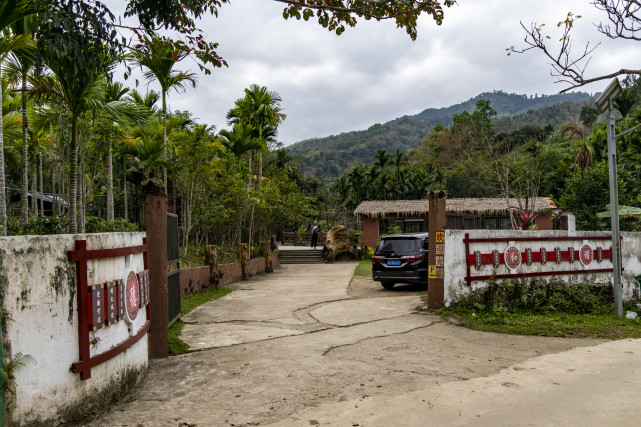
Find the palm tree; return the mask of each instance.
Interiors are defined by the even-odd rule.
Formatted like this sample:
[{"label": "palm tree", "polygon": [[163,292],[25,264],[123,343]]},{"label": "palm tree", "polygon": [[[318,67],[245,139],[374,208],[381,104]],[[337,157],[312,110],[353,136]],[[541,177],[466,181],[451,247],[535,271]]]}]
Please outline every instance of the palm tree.
[{"label": "palm tree", "polygon": [[[5,0],[0,3],[0,80],[1,82],[1,65],[7,53],[21,49],[33,47],[33,43],[32,38],[23,34],[17,34],[5,35],[6,31],[13,24],[36,12],[35,11],[31,2],[24,0]],[[7,232],[6,207],[7,209],[5,175],[4,142],[2,127],[0,125],[0,229],[0,233],[6,236]],[[2,110],[0,105],[0,124],[3,123]],[[2,99],[2,85],[0,82],[0,100]]]},{"label": "palm tree", "polygon": [[[14,64],[16,72],[12,76],[15,82],[20,81],[22,120],[22,163],[21,196],[21,209],[23,224],[25,228],[29,215],[28,210],[28,134],[29,128],[27,106],[28,89],[27,88],[28,75],[34,63],[33,53],[28,50],[22,49],[11,52],[15,60]],[[11,27],[14,34],[30,37],[31,15],[22,18],[14,22]],[[37,206],[37,199],[33,193],[32,198],[34,206]]]},{"label": "palm tree", "polygon": [[[244,90],[245,94],[244,98],[238,99],[235,103],[235,107],[228,112],[227,119],[232,123],[243,123],[252,125],[257,133],[257,137],[261,139],[265,137],[264,132],[265,128],[272,128],[275,138],[275,130],[280,123],[287,118],[279,104],[283,101],[278,93],[270,91],[264,86],[254,84]],[[259,152],[259,165],[258,180],[259,186],[262,179],[262,152]]]},{"label": "palm tree", "polygon": [[566,122],[561,129],[561,135],[563,136],[567,135],[571,141],[575,136],[581,138],[581,143],[575,151],[574,156],[573,165],[577,170],[582,171],[591,167],[594,163],[595,153],[593,148],[586,139],[585,131],[577,124]]},{"label": "palm tree", "polygon": [[255,128],[251,125],[247,124],[235,123],[231,131],[227,130],[221,130],[219,134],[222,143],[226,150],[240,160],[245,153],[255,150],[262,150],[264,147],[264,139],[255,136]]},{"label": "palm tree", "polygon": [[[142,49],[133,53],[136,62],[142,67],[148,68],[144,75],[149,80],[156,79],[161,86],[162,102],[163,138],[163,148],[166,153],[167,149],[166,112],[166,98],[168,91],[172,89],[179,90],[185,89],[185,84],[190,83],[194,88],[196,85],[196,78],[194,73],[173,70],[174,65],[179,61],[186,57],[188,53],[182,50],[170,39],[165,37],[160,37],[153,34],[143,37]],[[163,169],[163,184],[167,189],[167,170],[165,166]]]}]

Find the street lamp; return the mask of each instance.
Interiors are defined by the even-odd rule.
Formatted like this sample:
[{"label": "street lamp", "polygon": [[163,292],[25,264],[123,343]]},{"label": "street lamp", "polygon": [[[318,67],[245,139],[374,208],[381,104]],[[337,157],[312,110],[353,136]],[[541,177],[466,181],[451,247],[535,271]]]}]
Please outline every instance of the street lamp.
[{"label": "street lamp", "polygon": [[601,114],[607,111],[608,120],[607,123],[607,140],[609,172],[611,222],[612,242],[612,251],[614,296],[616,305],[616,316],[623,317],[621,275],[621,260],[619,227],[618,196],[617,162],[616,145],[616,138],[624,135],[637,129],[640,125],[616,135],[615,122],[613,115],[613,101],[623,91],[618,78],[615,78],[598,98],[595,103]]}]

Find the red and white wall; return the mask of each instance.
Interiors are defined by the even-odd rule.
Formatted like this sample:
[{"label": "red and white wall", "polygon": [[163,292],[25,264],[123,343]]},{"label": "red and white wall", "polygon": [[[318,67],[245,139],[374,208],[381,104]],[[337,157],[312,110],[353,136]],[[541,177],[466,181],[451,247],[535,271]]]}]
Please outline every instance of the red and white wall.
[{"label": "red and white wall", "polygon": [[[560,281],[569,284],[591,283],[608,285],[612,283],[611,236],[608,232],[486,230],[445,230],[444,283],[445,306],[449,306],[467,293],[487,286],[491,281],[528,280]],[[621,233],[623,301],[627,301],[639,297],[639,284],[634,277],[641,273],[641,233]],[[510,263],[510,257],[517,262]]]},{"label": "red and white wall", "polygon": [[[76,276],[76,265],[67,259],[67,252],[75,248],[75,239],[87,240],[87,249],[105,249],[141,245],[145,233],[103,233],[101,234],[1,237],[0,245],[0,303],[6,317],[3,321],[3,346],[5,360],[16,358],[20,354],[28,356],[36,362],[15,370],[14,407],[10,414],[9,425],[52,425],[87,414],[93,410],[108,405],[113,397],[132,388],[148,367],[148,341],[146,335],[121,354],[91,369],[91,378],[81,380],[79,374],[71,372],[71,365],[79,360],[79,339]],[[143,328],[146,318],[143,308],[129,328],[124,319],[90,333],[91,357],[103,353],[134,335]],[[123,257],[89,261],[87,278],[90,285],[120,279],[125,270],[137,272],[144,270],[143,253]]]}]

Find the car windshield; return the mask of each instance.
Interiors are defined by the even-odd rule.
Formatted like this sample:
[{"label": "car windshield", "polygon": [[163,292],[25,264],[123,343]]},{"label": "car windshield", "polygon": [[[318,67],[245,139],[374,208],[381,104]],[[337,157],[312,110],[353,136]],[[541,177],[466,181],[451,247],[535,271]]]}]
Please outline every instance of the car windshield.
[{"label": "car windshield", "polygon": [[404,238],[400,237],[398,238],[389,238],[381,240],[377,248],[376,252],[383,253],[393,252],[400,254],[419,253],[421,246],[421,239],[413,238]]}]

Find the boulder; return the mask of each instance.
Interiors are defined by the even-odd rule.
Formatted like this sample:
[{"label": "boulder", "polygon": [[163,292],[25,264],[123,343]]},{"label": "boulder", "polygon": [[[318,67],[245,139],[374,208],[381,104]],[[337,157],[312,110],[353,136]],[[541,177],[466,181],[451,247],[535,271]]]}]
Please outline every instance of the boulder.
[{"label": "boulder", "polygon": [[324,261],[329,262],[342,259],[348,259],[353,260],[360,259],[361,255],[358,245],[358,233],[348,230],[346,226],[342,225],[337,225],[330,230],[327,234],[322,251],[322,257]]}]

